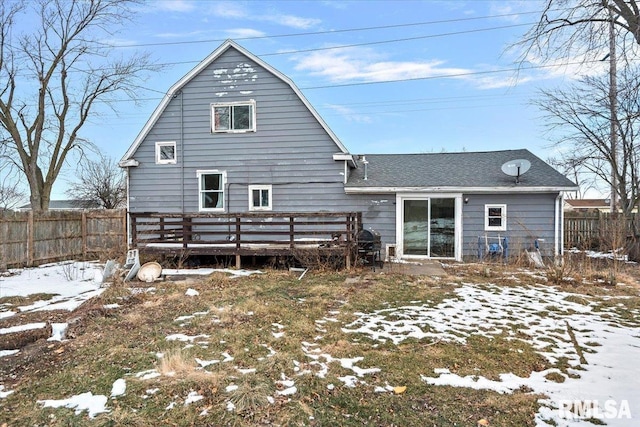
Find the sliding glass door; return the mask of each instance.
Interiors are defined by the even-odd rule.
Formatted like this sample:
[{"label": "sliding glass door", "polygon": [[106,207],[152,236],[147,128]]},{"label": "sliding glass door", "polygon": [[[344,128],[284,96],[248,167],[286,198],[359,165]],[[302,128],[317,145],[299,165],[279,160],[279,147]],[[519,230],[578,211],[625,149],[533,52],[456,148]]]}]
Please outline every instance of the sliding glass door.
[{"label": "sliding glass door", "polygon": [[456,254],[455,247],[455,211],[456,198],[425,198],[417,199],[405,198],[402,202],[403,217],[402,228],[403,255],[442,258],[455,258]]}]

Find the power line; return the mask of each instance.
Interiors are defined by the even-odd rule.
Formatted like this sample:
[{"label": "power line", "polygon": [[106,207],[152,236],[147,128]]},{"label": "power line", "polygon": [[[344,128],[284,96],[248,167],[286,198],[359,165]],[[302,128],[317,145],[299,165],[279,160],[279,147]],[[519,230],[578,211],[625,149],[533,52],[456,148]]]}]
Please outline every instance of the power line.
[{"label": "power line", "polygon": [[[472,17],[429,21],[378,26],[364,27],[309,32],[291,33],[272,35],[239,37],[234,40],[253,40],[283,38],[318,35],[335,34],[353,32],[390,29],[397,28],[403,28],[415,26],[422,26],[451,23],[468,22],[488,19],[513,17],[534,14],[539,15],[542,11],[533,11],[529,12],[523,12]],[[221,42],[226,39],[216,39],[194,40],[168,42],[144,43],[120,45],[102,43],[106,46],[117,48],[145,47],[156,46],[165,46]]]},{"label": "power line", "polygon": [[[419,36],[383,40],[353,44],[340,45],[316,48],[282,51],[284,52],[274,52],[259,54],[255,55],[259,57],[286,55],[301,53],[306,53],[319,51],[334,50],[356,47],[403,42],[425,39],[443,37],[466,34],[491,31],[532,25],[534,23],[527,23],[523,24],[516,24],[460,31],[434,34]],[[191,60],[189,61],[180,61],[161,63],[155,65],[162,66],[197,64],[202,61]]]},{"label": "power line", "polygon": [[356,116],[391,115],[401,113],[408,113],[430,111],[455,110],[466,109],[477,109],[481,108],[483,109],[495,107],[503,107],[508,105],[517,106],[522,106],[522,103],[502,104],[470,105],[464,105],[430,108],[409,109],[399,110],[376,111],[372,112],[360,112],[356,111],[344,113],[338,112],[323,114],[322,117],[341,116]]},{"label": "power line", "polygon": [[403,99],[390,100],[348,103],[340,103],[341,106],[362,106],[366,108],[368,106],[389,105],[402,103],[403,104],[429,104],[441,102],[454,102],[464,100],[477,100],[499,98],[503,98],[506,96],[510,98],[519,97],[523,95],[505,95],[502,94],[498,95],[473,95],[457,96],[445,97],[425,98]]},{"label": "power line", "polygon": [[[551,68],[558,67],[558,65],[544,65],[524,67],[517,67],[494,70],[478,71],[473,71],[460,73],[444,74],[430,76],[399,79],[361,82],[315,86],[301,87],[302,90],[309,90],[335,88],[355,86],[364,86],[368,85],[392,83],[413,81],[428,80],[443,78],[455,78],[502,73],[505,72],[516,72],[539,69]],[[574,65],[579,65],[591,62],[600,62],[595,60],[593,61],[585,61],[567,62],[561,66]]]},{"label": "power line", "polygon": [[461,31],[435,34],[431,35],[419,36],[395,39],[361,43],[355,44],[335,46],[319,48],[314,48],[288,51],[262,54],[257,56],[270,56],[291,54],[298,53],[304,53],[318,51],[338,49],[348,48],[391,43],[418,40],[456,35],[473,33],[497,30],[517,27],[534,25],[531,23],[526,23],[524,24],[517,24],[502,26],[477,29]]}]

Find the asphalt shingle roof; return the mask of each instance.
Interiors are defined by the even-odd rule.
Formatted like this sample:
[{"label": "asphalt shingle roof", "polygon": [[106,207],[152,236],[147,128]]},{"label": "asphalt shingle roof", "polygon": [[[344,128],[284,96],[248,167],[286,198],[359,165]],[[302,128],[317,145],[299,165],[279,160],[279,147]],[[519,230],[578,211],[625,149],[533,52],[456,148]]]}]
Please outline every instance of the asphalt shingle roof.
[{"label": "asphalt shingle roof", "polygon": [[566,187],[567,190],[574,189],[577,185],[526,149],[484,152],[438,153],[416,154],[378,154],[364,155],[368,161],[367,180],[364,179],[365,168],[362,161],[362,155],[358,157],[358,168],[353,170],[346,185],[348,188],[363,187],[466,187],[470,188],[487,187],[516,187],[515,178],[505,175],[500,168],[506,162],[517,159],[525,159],[531,162],[531,169],[520,177],[517,187]]}]

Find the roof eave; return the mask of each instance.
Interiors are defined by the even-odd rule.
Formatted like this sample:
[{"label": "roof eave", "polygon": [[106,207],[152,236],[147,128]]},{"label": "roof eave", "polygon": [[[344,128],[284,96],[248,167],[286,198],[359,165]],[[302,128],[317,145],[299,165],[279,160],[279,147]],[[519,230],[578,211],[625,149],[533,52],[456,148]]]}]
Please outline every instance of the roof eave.
[{"label": "roof eave", "polygon": [[355,156],[349,153],[337,153],[333,155],[333,160],[336,161],[346,161],[350,162],[352,167],[354,168],[358,168],[357,162],[356,161]]},{"label": "roof eave", "polygon": [[131,167],[135,167],[139,165],[139,163],[137,160],[130,158],[131,159],[124,160],[124,159],[119,162],[118,165],[119,167],[124,168]]},{"label": "roof eave", "polygon": [[389,187],[385,186],[345,186],[345,194],[387,193],[422,193],[429,192],[434,193],[443,192],[452,193],[450,192],[465,193],[546,193],[571,192],[578,191],[580,187],[566,186],[538,186],[534,187],[528,186],[504,186],[482,187],[437,186],[429,187],[411,187],[393,186]]}]

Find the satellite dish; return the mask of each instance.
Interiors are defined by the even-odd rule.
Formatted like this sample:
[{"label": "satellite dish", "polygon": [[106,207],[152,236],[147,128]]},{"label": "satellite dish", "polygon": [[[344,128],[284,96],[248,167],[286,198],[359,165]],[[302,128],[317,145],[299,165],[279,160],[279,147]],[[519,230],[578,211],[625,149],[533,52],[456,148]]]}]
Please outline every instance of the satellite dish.
[{"label": "satellite dish", "polygon": [[516,183],[520,182],[519,181],[519,177],[525,173],[530,169],[531,165],[530,161],[523,159],[515,159],[517,160],[512,160],[505,163],[501,166],[501,171],[505,174],[516,178]]}]

